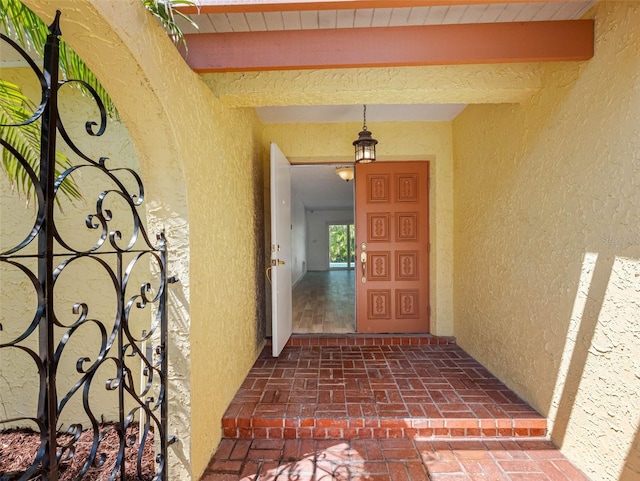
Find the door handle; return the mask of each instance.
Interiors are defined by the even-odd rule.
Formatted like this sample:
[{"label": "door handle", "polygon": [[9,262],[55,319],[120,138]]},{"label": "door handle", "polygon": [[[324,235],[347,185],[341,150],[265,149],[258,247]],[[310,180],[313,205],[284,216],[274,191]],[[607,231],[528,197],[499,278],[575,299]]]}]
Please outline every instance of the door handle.
[{"label": "door handle", "polygon": [[269,283],[270,284],[272,283],[270,273],[271,269],[279,265],[285,265],[285,261],[278,259],[272,259],[270,262],[270,266],[266,267],[265,273]]},{"label": "door handle", "polygon": [[364,285],[367,281],[367,276],[366,272],[367,262],[367,253],[365,252],[361,252],[360,257],[361,264],[362,268],[362,276],[361,281]]}]

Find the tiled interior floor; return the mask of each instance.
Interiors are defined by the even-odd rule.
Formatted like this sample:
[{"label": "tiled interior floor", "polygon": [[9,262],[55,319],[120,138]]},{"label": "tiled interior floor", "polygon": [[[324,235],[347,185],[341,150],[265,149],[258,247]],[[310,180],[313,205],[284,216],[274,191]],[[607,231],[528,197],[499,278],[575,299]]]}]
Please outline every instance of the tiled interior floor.
[{"label": "tiled interior floor", "polygon": [[330,271],[316,272],[308,271],[295,287],[292,294],[293,312],[293,333],[354,333],[355,299],[354,270],[332,270]]},{"label": "tiled interior floor", "polygon": [[224,438],[203,479],[207,481],[240,479],[245,480],[392,480],[581,480],[588,479],[574,467],[545,439],[546,421],[451,340],[426,336],[406,337],[353,335],[338,337],[301,337],[292,339],[279,358],[272,358],[266,349],[258,359],[222,420]]}]

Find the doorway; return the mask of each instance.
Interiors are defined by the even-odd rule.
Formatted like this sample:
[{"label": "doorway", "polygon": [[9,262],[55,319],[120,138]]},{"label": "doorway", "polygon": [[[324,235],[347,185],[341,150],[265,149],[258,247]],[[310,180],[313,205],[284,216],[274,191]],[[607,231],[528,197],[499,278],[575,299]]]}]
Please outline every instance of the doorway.
[{"label": "doorway", "polygon": [[331,334],[355,332],[355,237],[354,214],[354,182],[346,182],[336,175],[336,168],[344,164],[308,164],[291,166],[292,194],[292,224],[291,228],[293,253],[292,257],[293,269],[293,333],[320,333]]},{"label": "doorway", "polygon": [[[355,190],[359,206],[356,223],[353,206],[348,206],[352,220],[347,220],[346,212],[333,209],[309,209],[304,200],[306,229],[306,270],[293,291],[293,315],[294,333],[325,333],[356,332],[373,332],[400,333],[429,332],[430,322],[429,289],[428,162],[393,162],[357,165],[355,177],[361,179]],[[321,186],[317,171],[314,175],[314,185]],[[355,303],[346,305],[345,294]],[[347,272],[346,276],[338,280],[337,275]],[[341,181],[331,173],[337,183]]]}]

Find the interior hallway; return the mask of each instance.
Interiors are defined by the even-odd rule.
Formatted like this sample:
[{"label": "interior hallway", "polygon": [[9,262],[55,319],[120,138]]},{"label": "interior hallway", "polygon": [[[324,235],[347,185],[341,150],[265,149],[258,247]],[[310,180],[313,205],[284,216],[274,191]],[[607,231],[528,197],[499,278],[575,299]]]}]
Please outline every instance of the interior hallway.
[{"label": "interior hallway", "polygon": [[355,333],[355,274],[353,270],[331,270],[329,271],[309,271],[294,288],[292,297],[293,309],[293,332],[300,334],[323,333]]}]

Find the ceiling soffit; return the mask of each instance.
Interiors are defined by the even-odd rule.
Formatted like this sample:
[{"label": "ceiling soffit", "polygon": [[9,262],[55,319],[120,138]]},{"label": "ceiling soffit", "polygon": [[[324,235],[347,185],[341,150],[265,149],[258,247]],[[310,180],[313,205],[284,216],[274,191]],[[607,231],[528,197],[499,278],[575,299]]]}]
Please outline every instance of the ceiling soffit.
[{"label": "ceiling soffit", "polygon": [[215,1],[202,0],[199,14],[192,14],[191,19],[200,26],[197,31],[183,24],[189,46],[187,61],[194,71],[201,72],[279,69],[461,64],[534,61],[585,60],[593,55],[593,21],[577,20],[596,0],[541,1],[449,0],[291,1]]},{"label": "ceiling soffit", "polygon": [[[193,15],[201,30],[188,36],[189,53],[186,60],[226,105],[233,107],[307,106],[310,110],[293,116],[297,121],[306,121],[304,115],[319,119],[316,105],[337,108],[357,104],[406,106],[436,104],[448,106],[481,103],[520,103],[541,87],[542,60],[586,60],[593,55],[593,24],[592,20],[570,21],[581,17],[596,0],[542,1],[505,0],[338,0],[330,1],[246,0],[240,1],[200,0],[200,15]],[[264,115],[281,115],[278,110]]]},{"label": "ceiling soffit", "polygon": [[[369,104],[369,121],[399,120],[390,117],[394,107],[406,118],[406,107],[421,109],[442,103],[456,114],[464,104],[485,103],[518,103],[524,101],[541,88],[544,65],[530,61],[587,59],[593,54],[593,25],[590,21],[556,23],[581,18],[596,0],[545,1],[445,0],[346,0],[332,1],[294,0],[200,0],[200,14],[191,16],[201,28],[192,31],[186,23],[182,28],[188,35],[189,53],[187,60],[224,104],[233,107],[256,107],[259,115],[265,115],[265,122],[318,122],[350,121],[353,115],[359,116],[362,102]],[[318,188],[317,199],[332,199],[343,207],[349,204],[335,192],[326,196],[327,185],[346,188],[348,184],[339,182],[331,165],[306,168],[325,168],[326,183],[319,172],[300,172],[300,178],[311,180],[299,190],[307,194]],[[337,208],[306,198],[305,204],[321,208]]]},{"label": "ceiling soffit", "polygon": [[369,68],[351,69],[245,72],[202,74],[203,79],[221,101],[230,107],[260,107],[267,106],[312,105],[391,104],[408,105],[417,104],[521,103],[541,88],[542,82],[543,64],[537,63],[521,64],[497,64],[384,68],[376,69],[375,76]]}]

